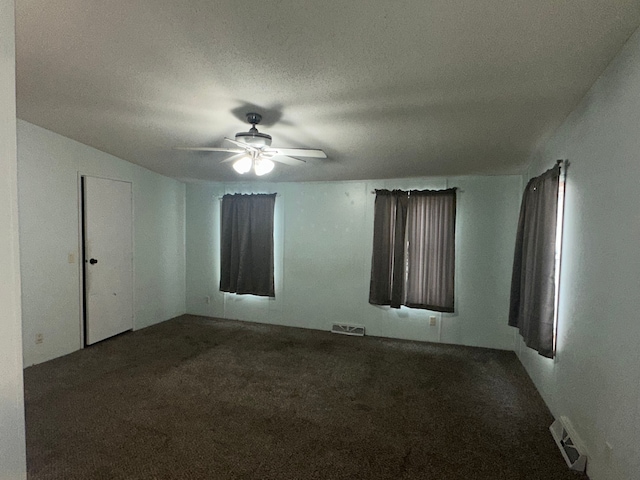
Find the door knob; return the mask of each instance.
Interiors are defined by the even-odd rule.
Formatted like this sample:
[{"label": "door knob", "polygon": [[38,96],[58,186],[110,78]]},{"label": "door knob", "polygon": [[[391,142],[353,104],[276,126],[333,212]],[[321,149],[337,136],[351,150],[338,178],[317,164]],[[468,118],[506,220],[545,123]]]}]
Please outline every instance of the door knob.
[{"label": "door knob", "polygon": [[93,265],[94,264],[98,263],[98,260],[93,258],[92,257],[89,261],[89,263]]}]

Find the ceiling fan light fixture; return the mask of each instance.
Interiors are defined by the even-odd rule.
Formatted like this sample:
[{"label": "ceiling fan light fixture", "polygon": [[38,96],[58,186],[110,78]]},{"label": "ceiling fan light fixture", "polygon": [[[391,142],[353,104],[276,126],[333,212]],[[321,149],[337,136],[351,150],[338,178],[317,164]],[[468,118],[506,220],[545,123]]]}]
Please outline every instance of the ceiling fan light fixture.
[{"label": "ceiling fan light fixture", "polygon": [[237,173],[242,174],[246,173],[250,171],[253,163],[252,160],[249,156],[244,156],[233,163],[233,168]]},{"label": "ceiling fan light fixture", "polygon": [[270,160],[266,158],[257,159],[254,163],[254,169],[257,176],[262,176],[271,172],[274,167],[274,163]]}]

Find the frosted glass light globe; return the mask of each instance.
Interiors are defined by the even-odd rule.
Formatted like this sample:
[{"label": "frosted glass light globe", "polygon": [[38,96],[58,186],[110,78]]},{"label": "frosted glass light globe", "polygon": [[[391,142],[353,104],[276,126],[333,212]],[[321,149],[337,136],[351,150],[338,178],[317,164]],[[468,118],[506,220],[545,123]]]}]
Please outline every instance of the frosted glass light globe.
[{"label": "frosted glass light globe", "polygon": [[275,164],[270,160],[265,158],[256,160],[254,168],[255,168],[255,172],[257,176],[261,176],[267,174],[273,170]]},{"label": "frosted glass light globe", "polygon": [[234,170],[240,174],[242,174],[246,173],[250,171],[252,166],[252,161],[250,157],[246,156],[245,156],[233,163],[233,166]]}]

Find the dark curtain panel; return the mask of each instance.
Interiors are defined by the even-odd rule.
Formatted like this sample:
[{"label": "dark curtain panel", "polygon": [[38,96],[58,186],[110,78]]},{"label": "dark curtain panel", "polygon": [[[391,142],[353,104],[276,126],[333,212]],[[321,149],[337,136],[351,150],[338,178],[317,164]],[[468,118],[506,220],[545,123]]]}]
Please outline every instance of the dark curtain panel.
[{"label": "dark curtain panel", "polygon": [[248,195],[223,195],[221,212],[221,247],[220,290],[225,292],[275,297],[274,282],[273,223],[276,194],[258,194]]},{"label": "dark curtain panel", "polygon": [[509,317],[509,325],[517,327],[527,346],[536,350],[545,357],[554,358],[555,272],[555,249],[560,167],[556,166],[540,176],[530,180],[525,189],[521,206],[515,249],[512,278]]},{"label": "dark curtain panel", "polygon": [[443,312],[454,312],[455,232],[456,206],[456,189],[437,191],[410,191],[407,221],[407,246],[408,264],[405,305],[414,308],[420,308]]},{"label": "dark curtain panel", "polygon": [[439,191],[398,191],[377,190],[374,215],[374,235],[369,304],[388,305],[396,309],[402,305],[445,312],[454,312],[454,280],[456,189]]},{"label": "dark curtain panel", "polygon": [[398,309],[404,302],[405,256],[405,235],[408,198],[408,193],[403,191],[376,190],[376,195],[374,211],[374,236],[370,288],[369,303],[377,305],[389,305]]}]

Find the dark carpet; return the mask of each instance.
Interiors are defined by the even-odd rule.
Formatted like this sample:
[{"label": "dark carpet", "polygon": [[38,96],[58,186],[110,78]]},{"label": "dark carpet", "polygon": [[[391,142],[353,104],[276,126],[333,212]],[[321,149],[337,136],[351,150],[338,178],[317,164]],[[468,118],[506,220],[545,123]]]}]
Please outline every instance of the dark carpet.
[{"label": "dark carpet", "polygon": [[585,478],[569,471],[547,429],[553,419],[513,352],[373,338],[345,337],[317,331],[184,316],[140,331],[128,333],[58,359],[25,370],[25,387],[27,426],[28,474],[30,480],[59,479],[429,479],[543,479],[556,480]]}]

